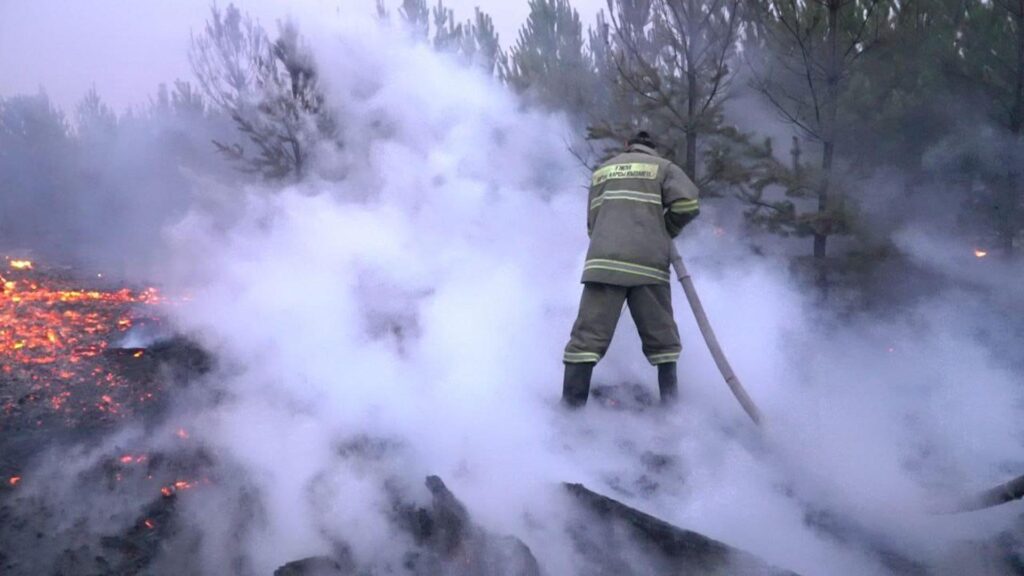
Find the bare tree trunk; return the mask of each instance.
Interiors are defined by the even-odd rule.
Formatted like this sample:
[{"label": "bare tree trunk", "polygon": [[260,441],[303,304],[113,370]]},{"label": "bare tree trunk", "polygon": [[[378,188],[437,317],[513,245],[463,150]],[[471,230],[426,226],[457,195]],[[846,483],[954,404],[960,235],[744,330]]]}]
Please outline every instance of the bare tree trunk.
[{"label": "bare tree trunk", "polygon": [[294,175],[297,182],[303,179],[305,167],[305,160],[302,147],[297,135],[293,135],[290,140],[295,163],[294,168]]},{"label": "bare tree trunk", "polygon": [[794,135],[792,139],[791,149],[790,153],[792,161],[792,170],[794,179],[799,180],[801,173],[801,160],[802,152],[798,137]]},{"label": "bare tree trunk", "polygon": [[[687,126],[686,141],[687,147],[685,172],[695,183],[697,180],[698,104],[699,93],[698,76],[698,63],[694,57],[694,39],[698,37],[697,24],[692,16],[686,22],[685,54],[687,85]],[[690,15],[697,13],[696,2],[690,2]]]},{"label": "bare tree trunk", "polygon": [[687,111],[686,154],[685,171],[692,181],[697,182],[697,142],[698,138],[697,129],[697,114],[698,82],[696,70],[690,62],[687,72],[688,94]]},{"label": "bare tree trunk", "polygon": [[829,286],[827,255],[827,240],[831,232],[832,216],[829,212],[833,204],[831,187],[838,109],[839,81],[841,74],[841,67],[838,42],[838,15],[842,0],[829,0],[827,4],[828,13],[827,24],[827,43],[828,54],[826,74],[826,97],[823,122],[822,180],[818,192],[818,219],[814,234],[814,250],[813,254],[816,266],[816,282],[823,299],[827,298]]},{"label": "bare tree trunk", "polygon": [[827,221],[830,204],[830,184],[834,153],[834,142],[830,140],[825,140],[823,147],[822,163],[821,165],[823,176],[817,195],[819,224],[816,228],[814,236],[814,256],[817,260],[826,258],[826,246],[829,233]]},{"label": "bare tree trunk", "polygon": [[1024,0],[1018,0],[1018,7],[1015,15],[1016,25],[1017,55],[1017,61],[1015,91],[1012,117],[1011,118],[1011,132],[1017,137],[1021,136],[1022,127],[1024,124]]},{"label": "bare tree trunk", "polygon": [[[1010,129],[1013,136],[1013,142],[1016,148],[1024,145],[1021,141],[1024,124],[1024,0],[1018,0],[1018,7],[1015,15],[1016,25],[1017,55],[1014,100],[1011,110]],[[1014,240],[1018,232],[1024,198],[1024,192],[1020,188],[1021,179],[1020,174],[1020,168],[1014,160],[1011,164],[1008,176],[1006,204],[1008,211],[1003,220],[1003,230],[1001,235],[1002,247],[1007,256],[1013,255],[1015,249]],[[1018,151],[1014,150],[1011,157],[1016,160]]]}]

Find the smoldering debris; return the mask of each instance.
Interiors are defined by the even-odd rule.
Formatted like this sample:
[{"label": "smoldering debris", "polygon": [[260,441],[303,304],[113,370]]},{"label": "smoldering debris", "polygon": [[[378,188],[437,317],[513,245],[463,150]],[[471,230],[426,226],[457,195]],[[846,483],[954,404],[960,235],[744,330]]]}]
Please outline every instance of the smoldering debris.
[{"label": "smoldering debris", "polygon": [[[0,571],[7,574],[135,574],[148,568],[174,530],[176,495],[201,483],[211,455],[187,445],[188,430],[177,428],[170,432],[179,445],[172,450],[151,450],[142,442],[120,445],[126,430],[166,428],[170,405],[214,366],[212,356],[187,338],[176,336],[150,342],[147,347],[117,348],[115,342],[135,326],[165,322],[156,290],[112,287],[92,276],[86,279],[70,270],[37,264],[3,272],[0,314],[4,320],[0,358],[0,478]],[[123,498],[143,505],[122,506]],[[88,502],[94,509],[81,509],[81,502]]]},{"label": "smoldering debris", "polygon": [[[578,573],[601,575],[623,575],[673,573],[713,576],[796,576],[795,573],[772,568],[752,555],[692,531],[682,529],[594,492],[579,484],[566,484],[565,488],[572,497],[572,513],[563,527],[570,535],[577,554],[582,558]],[[514,536],[496,536],[474,524],[466,508],[436,475],[425,479],[432,498],[427,508],[396,501],[393,508],[400,526],[413,535],[417,548],[404,554],[403,566],[413,574],[459,576],[537,576],[550,573],[542,568],[526,544]],[[346,547],[336,556],[312,557],[288,563],[274,572],[275,576],[346,576],[358,574],[379,574],[374,568],[357,567]]]},{"label": "smoldering debris", "polygon": [[393,504],[396,522],[412,535],[418,549],[405,555],[404,564],[414,574],[502,576],[540,576],[541,572],[537,560],[526,545],[516,537],[494,535],[475,524],[466,508],[437,476],[430,476],[425,480],[432,499],[428,507],[422,507],[398,501]]},{"label": "smoldering debris", "polygon": [[[259,489],[248,480],[246,468],[164,418],[148,418],[150,431],[135,429],[135,421],[129,417],[113,427],[78,429],[76,443],[101,445],[98,449],[61,450],[66,461],[45,461],[30,469],[25,483],[0,494],[0,558],[5,573],[70,576],[205,573],[202,552],[208,531],[194,511],[205,502],[234,500],[233,522],[238,533],[267,521]],[[392,536],[383,553],[369,557],[357,553],[344,536],[329,535],[331,554],[287,562],[274,573],[279,576],[339,576],[402,573],[459,576],[535,576],[551,572],[518,535],[497,533],[475,521],[473,512],[437,475],[426,478],[426,499],[410,488],[409,479],[396,474],[394,463],[410,458],[413,447],[401,438],[361,433],[336,441],[333,451],[346,468],[384,477],[385,513]],[[570,501],[561,520],[553,528],[571,548],[576,573],[624,575],[681,572],[697,575],[793,575],[726,543],[674,525],[579,484],[565,484]],[[877,557],[888,573],[911,576],[939,574],[842,515],[806,504],[806,523],[814,532]],[[185,385],[202,381],[212,367],[209,355],[180,339],[156,344],[145,352],[152,365],[132,364],[118,376],[146,385],[167,385],[157,375]],[[607,478],[608,487],[631,498],[649,498],[662,493],[666,484],[687,478],[675,456],[646,450],[635,455],[640,469],[628,478]],[[660,418],[649,388],[638,384],[604,385],[595,399],[594,410],[627,417]],[[990,558],[1004,557],[994,570],[1016,574],[1011,533],[961,546],[948,560],[951,566],[975,549]],[[240,547],[232,564],[240,574],[259,574]],[[108,352],[116,357],[132,357],[115,349]]]},{"label": "smoldering debris", "polygon": [[[564,484],[565,489],[581,504],[580,515],[570,526],[574,544],[583,556],[591,574],[622,574],[673,573],[744,576],[796,576],[795,573],[774,568],[748,553],[736,549],[699,533],[677,527],[606,496],[594,492],[581,484]],[[623,551],[633,547],[638,548],[632,556],[623,556]]]},{"label": "smoldering debris", "polygon": [[290,562],[274,571],[274,576],[345,576],[353,573],[354,567],[346,555],[344,562],[328,557],[312,557]]},{"label": "smoldering debris", "polygon": [[[69,576],[206,573],[200,561],[204,531],[187,508],[201,506],[206,494],[223,490],[240,491],[235,498],[244,523],[265,516],[258,499],[244,497],[251,488],[242,469],[221,461],[215,452],[188,435],[173,431],[174,439],[159,446],[139,446],[128,452],[119,444],[151,441],[162,434],[143,434],[129,430],[120,437],[106,440],[93,434],[88,440],[108,443],[107,447],[77,455],[70,469],[60,462],[48,461],[32,468],[32,484],[0,496],[0,538],[4,574]],[[331,555],[311,557],[287,563],[274,572],[276,576],[366,576],[399,573],[456,576],[538,576],[549,573],[520,537],[495,533],[474,521],[472,512],[437,475],[425,479],[428,497],[425,501],[409,491],[407,478],[396,477],[386,482],[387,514],[393,534],[386,554],[360,560],[345,539],[332,538]],[[653,570],[685,570],[690,574],[783,575],[752,556],[694,532],[681,529],[577,485],[568,485],[572,512],[558,529],[565,532],[581,559],[580,574],[646,574]],[[336,454],[352,467],[384,466],[407,455],[407,445],[394,439],[361,435],[338,443]],[[242,556],[234,564],[238,574],[257,574]]]},{"label": "smoldering debris", "polygon": [[[3,544],[5,574],[49,574],[63,576],[81,576],[98,574],[193,573],[202,569],[194,563],[199,534],[189,530],[179,511],[179,498],[187,492],[202,489],[220,481],[214,468],[212,455],[204,449],[182,441],[161,451],[150,450],[126,453],[123,449],[98,455],[76,454],[77,462],[48,462],[45,457],[27,470],[25,485],[0,497],[0,540]],[[93,435],[87,441],[104,442],[104,438]],[[65,474],[67,478],[55,479],[56,474]]]},{"label": "smoldering debris", "polygon": [[39,263],[21,270],[6,270],[0,273],[0,321],[0,341],[0,476],[7,478],[21,472],[29,459],[51,444],[76,441],[116,430],[124,422],[159,419],[176,391],[213,368],[212,356],[188,338],[171,336],[149,342],[146,347],[118,348],[116,342],[136,327],[166,324],[162,296],[153,288],[110,287],[93,277],[84,279],[66,270],[53,269]]}]

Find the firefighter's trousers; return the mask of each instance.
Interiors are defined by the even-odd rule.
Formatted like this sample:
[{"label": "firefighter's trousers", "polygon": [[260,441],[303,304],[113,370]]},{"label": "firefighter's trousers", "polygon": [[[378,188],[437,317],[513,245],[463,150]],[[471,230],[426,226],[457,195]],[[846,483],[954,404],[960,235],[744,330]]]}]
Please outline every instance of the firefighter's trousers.
[{"label": "firefighter's trousers", "polygon": [[627,303],[633,319],[638,329],[644,354],[651,364],[655,365],[677,361],[681,350],[680,338],[671,307],[671,290],[669,284],[654,284],[628,287],[592,282],[585,283],[579,309],[563,359],[567,363],[595,363],[603,357],[610,344],[624,304]]}]

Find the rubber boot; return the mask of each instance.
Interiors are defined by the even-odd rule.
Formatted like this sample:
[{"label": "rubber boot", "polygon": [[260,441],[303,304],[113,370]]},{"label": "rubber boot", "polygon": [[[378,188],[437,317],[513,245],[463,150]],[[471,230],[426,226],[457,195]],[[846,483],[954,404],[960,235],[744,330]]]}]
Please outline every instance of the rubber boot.
[{"label": "rubber boot", "polygon": [[663,363],[658,365],[658,380],[661,403],[667,405],[674,403],[677,399],[678,395],[677,382],[677,365],[674,361],[669,363]]},{"label": "rubber boot", "polygon": [[589,394],[592,372],[596,363],[566,363],[564,377],[563,386],[562,401],[565,406],[572,408],[580,408],[586,404]]}]

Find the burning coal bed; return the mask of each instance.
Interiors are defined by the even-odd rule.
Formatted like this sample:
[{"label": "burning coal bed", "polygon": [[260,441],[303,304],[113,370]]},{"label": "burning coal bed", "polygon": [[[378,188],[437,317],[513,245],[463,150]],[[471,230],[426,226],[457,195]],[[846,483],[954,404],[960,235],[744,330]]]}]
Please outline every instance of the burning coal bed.
[{"label": "burning coal bed", "polygon": [[[210,481],[202,475],[211,459],[190,442],[188,429],[175,429],[173,449],[153,453],[127,445],[98,459],[89,470],[63,470],[65,463],[41,465],[56,453],[71,454],[77,450],[103,445],[130,426],[171,426],[163,421],[173,394],[210,368],[210,357],[183,338],[156,339],[147,345],[123,346],[133,340],[141,342],[144,335],[164,333],[161,307],[171,303],[152,288],[137,289],[106,286],[98,275],[87,281],[67,269],[46,268],[27,260],[6,260],[0,272],[0,512],[0,574],[135,574],[151,560],[173,514],[177,494]],[[71,488],[92,502],[136,500],[137,506],[118,505],[110,510],[138,510],[135,518],[103,518],[99,523],[114,530],[96,541],[97,526],[82,526],[91,519],[82,516],[69,523],[68,498],[47,493],[60,485],[52,477],[38,478],[40,470],[66,472]]]}]

